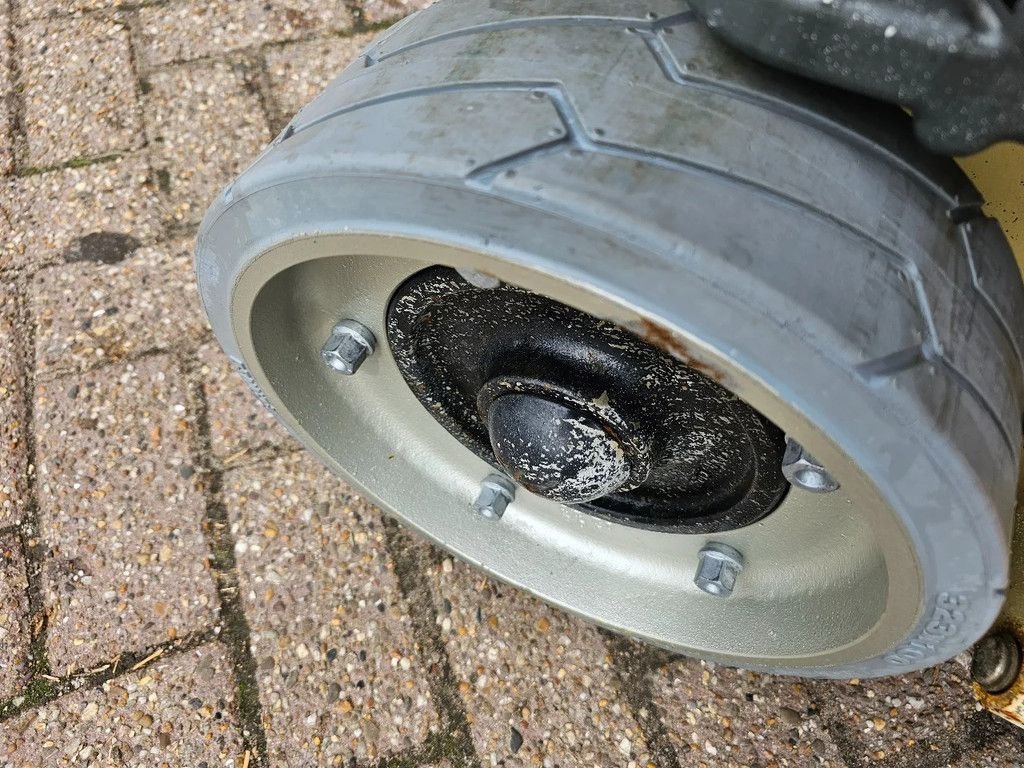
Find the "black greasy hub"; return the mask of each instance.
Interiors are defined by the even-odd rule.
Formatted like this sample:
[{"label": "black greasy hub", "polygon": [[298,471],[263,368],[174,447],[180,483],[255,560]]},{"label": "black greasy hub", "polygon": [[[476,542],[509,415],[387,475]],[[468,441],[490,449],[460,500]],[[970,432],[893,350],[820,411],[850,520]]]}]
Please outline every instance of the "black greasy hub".
[{"label": "black greasy hub", "polygon": [[450,268],[434,267],[415,274],[394,293],[388,311],[387,336],[398,365],[413,392],[440,424],[475,453],[531,491],[618,522],[661,530],[704,533],[734,529],[757,521],[777,506],[788,486],[780,471],[786,440],[781,430],[711,379],[626,330],[539,295],[506,284],[488,290],[472,286]]}]

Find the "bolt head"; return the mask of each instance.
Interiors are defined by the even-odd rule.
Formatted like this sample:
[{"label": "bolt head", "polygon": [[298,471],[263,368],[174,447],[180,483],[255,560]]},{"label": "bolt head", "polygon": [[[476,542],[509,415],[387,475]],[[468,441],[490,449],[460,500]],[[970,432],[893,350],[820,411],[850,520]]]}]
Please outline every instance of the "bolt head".
[{"label": "bolt head", "polygon": [[369,329],[354,320],[343,320],[335,325],[330,336],[320,351],[321,359],[333,370],[344,375],[354,375],[366,358],[373,353],[375,346],[375,337]]},{"label": "bolt head", "polygon": [[698,554],[699,561],[697,571],[694,577],[694,584],[705,593],[718,597],[729,597],[734,590],[737,578],[744,565],[743,557],[735,548],[714,541],[703,547]]},{"label": "bolt head", "polygon": [[813,493],[827,493],[835,491],[840,487],[838,482],[834,479],[822,465],[797,442],[791,438],[787,438],[787,443],[782,464],[782,471],[785,478],[794,486]]},{"label": "bolt head", "polygon": [[515,499],[515,485],[506,477],[496,474],[491,474],[481,484],[479,492],[472,505],[472,510],[483,517],[496,521],[502,517],[507,506]]},{"label": "bolt head", "polygon": [[1022,654],[1020,646],[1013,634],[1007,631],[1000,631],[991,634],[982,639],[975,647],[972,659],[971,670],[972,679],[987,693],[998,694],[1011,687],[1021,671]]},{"label": "bolt head", "polygon": [[501,286],[501,281],[497,278],[482,272],[466,268],[457,268],[458,274],[469,283],[475,287],[487,290],[491,290]]}]

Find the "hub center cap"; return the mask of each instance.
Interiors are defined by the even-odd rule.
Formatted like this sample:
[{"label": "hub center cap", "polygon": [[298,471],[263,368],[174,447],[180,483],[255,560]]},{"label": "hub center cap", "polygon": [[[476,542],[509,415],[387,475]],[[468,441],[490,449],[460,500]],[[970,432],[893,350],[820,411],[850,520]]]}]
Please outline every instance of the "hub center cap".
[{"label": "hub center cap", "polygon": [[637,487],[648,477],[650,470],[649,446],[608,403],[608,397],[588,400],[566,388],[546,382],[514,376],[499,376],[486,383],[478,396],[478,410],[485,417],[492,450],[500,466],[518,482],[529,490],[552,499],[569,503],[589,502],[616,492]]},{"label": "hub center cap", "polygon": [[618,326],[514,286],[483,288],[470,284],[450,268],[434,267],[416,274],[394,292],[388,311],[387,336],[399,368],[416,397],[450,433],[491,465],[501,469],[529,491],[621,523],[660,530],[701,533],[729,530],[757,521],[777,506],[789,486],[780,472],[786,439],[778,428],[711,379]]}]

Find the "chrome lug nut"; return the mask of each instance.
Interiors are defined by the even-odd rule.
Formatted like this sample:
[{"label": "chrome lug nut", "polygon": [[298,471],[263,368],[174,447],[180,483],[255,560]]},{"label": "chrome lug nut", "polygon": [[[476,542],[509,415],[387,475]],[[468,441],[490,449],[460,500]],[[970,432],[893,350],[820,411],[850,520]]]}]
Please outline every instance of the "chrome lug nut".
[{"label": "chrome lug nut", "polygon": [[490,474],[482,481],[478,495],[472,505],[473,511],[488,519],[496,520],[501,518],[506,508],[515,499],[515,485],[505,476],[498,474]]},{"label": "chrome lug nut", "polygon": [[330,336],[321,349],[320,357],[333,370],[344,375],[354,375],[366,358],[374,352],[376,340],[372,332],[365,326],[355,320],[348,319],[338,322],[333,328]]},{"label": "chrome lug nut", "polygon": [[822,465],[797,442],[791,438],[787,438],[787,442],[782,464],[782,472],[787,481],[792,485],[807,491],[815,493],[827,493],[835,491],[840,487],[838,482],[833,478]]},{"label": "chrome lug nut", "polygon": [[711,542],[704,546],[698,553],[699,561],[697,571],[694,577],[694,582],[698,588],[711,595],[719,597],[728,597],[733,591],[737,577],[744,567],[744,561],[740,552],[730,546],[715,542]]},{"label": "chrome lug nut", "polygon": [[457,268],[456,271],[462,278],[475,287],[488,290],[497,288],[501,285],[501,281],[497,278],[482,272],[466,268]]}]

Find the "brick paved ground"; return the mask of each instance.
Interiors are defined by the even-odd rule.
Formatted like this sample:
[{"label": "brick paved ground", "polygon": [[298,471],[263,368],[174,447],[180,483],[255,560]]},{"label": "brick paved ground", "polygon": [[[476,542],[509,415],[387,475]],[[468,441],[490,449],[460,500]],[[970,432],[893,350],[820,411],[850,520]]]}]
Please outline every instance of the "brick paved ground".
[{"label": "brick paved ground", "polygon": [[390,523],[342,483],[332,480],[261,412],[220,355],[200,314],[190,268],[191,239],[208,200],[379,29],[416,7],[415,0],[216,0],[212,1],[8,0],[0,7],[0,536],[0,765],[279,766],[649,766],[967,766],[1024,764],[1024,738],[975,706],[961,659],[909,678],[833,684],[768,677],[677,658],[605,634],[473,572]]}]

